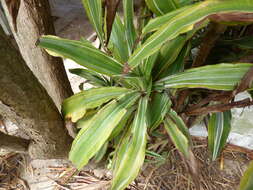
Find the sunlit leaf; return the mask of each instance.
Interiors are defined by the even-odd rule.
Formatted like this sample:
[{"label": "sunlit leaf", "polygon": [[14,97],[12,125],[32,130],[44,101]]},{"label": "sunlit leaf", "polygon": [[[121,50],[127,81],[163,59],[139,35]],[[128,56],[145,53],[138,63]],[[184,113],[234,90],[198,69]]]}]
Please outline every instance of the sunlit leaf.
[{"label": "sunlit leaf", "polygon": [[43,36],[40,40],[40,41],[39,45],[44,48],[50,53],[54,56],[58,56],[70,59],[83,66],[96,72],[110,76],[114,75],[118,75],[122,73],[123,69],[121,64],[114,59],[107,55],[101,51],[90,46],[85,43],[78,41],[63,39],[58,37],[52,36]]},{"label": "sunlit leaf", "polygon": [[89,123],[89,126],[84,130],[81,129],[74,141],[71,150],[69,154],[69,158],[74,164],[78,169],[80,169],[87,164],[90,159],[97,153],[108,139],[111,134],[113,130],[121,120],[127,111],[127,108],[133,105],[139,97],[141,95],[138,93],[130,93],[123,96],[117,100],[112,101],[101,109],[92,119]]},{"label": "sunlit leaf", "polygon": [[176,0],[145,0],[147,5],[148,5],[148,6],[157,16],[166,14],[167,13],[178,8],[179,6],[178,1]]},{"label": "sunlit leaf", "polygon": [[83,117],[84,114],[86,113],[87,109],[91,109],[99,106],[107,102],[112,99],[131,91],[128,89],[117,87],[102,87],[100,88],[95,88],[83,91],[74,95],[69,98],[65,99],[62,106],[62,110],[63,116],[67,119],[71,119],[73,123],[74,122]]},{"label": "sunlit leaf", "polygon": [[139,104],[135,118],[131,127],[127,133],[123,138],[122,141],[117,149],[117,152],[114,159],[115,160],[114,167],[113,175],[114,177],[112,183],[112,190],[122,190],[126,188],[137,176],[139,172],[144,161],[147,137],[146,130],[147,132],[146,115],[148,100],[147,96],[140,99]]},{"label": "sunlit leaf", "polygon": [[190,6],[182,12],[176,16],[171,19],[150,37],[146,40],[144,44],[139,47],[133,54],[128,61],[129,65],[133,68],[137,66],[140,62],[160,49],[161,46],[166,42],[174,38],[183,33],[185,33],[193,29],[195,24],[206,19],[211,15],[225,13],[234,13],[234,12],[243,14],[253,13],[253,5],[252,0],[239,0],[241,1],[235,0],[206,0],[208,1],[201,2]]},{"label": "sunlit leaf", "polygon": [[103,23],[102,6],[102,0],[82,0],[86,13],[96,32],[99,38],[101,43],[103,44],[104,39],[103,32]]},{"label": "sunlit leaf", "polygon": [[221,64],[205,66],[197,68],[187,70],[184,72],[169,76],[157,81],[155,85],[156,89],[173,88],[202,88],[218,90],[224,90],[226,91],[233,90],[243,77],[248,70],[252,67],[252,64],[242,63],[236,64]]}]

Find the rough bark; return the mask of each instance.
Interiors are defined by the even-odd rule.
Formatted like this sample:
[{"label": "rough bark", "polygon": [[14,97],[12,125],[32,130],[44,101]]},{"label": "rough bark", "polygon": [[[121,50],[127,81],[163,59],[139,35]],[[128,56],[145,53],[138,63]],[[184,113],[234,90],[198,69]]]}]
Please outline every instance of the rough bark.
[{"label": "rough bark", "polygon": [[[36,46],[36,42],[41,36],[46,34],[50,34],[54,35],[55,33],[51,15],[50,14],[50,8],[48,0],[21,0],[21,1],[18,13],[17,20],[13,22],[13,20],[10,15],[7,7],[5,1],[2,1],[4,9],[11,27],[13,34],[18,45],[22,55],[27,64],[34,74],[45,88],[55,103],[58,109],[60,110],[61,104],[64,99],[72,95],[72,90],[69,83],[64,66],[60,58],[55,58],[50,56],[41,48]],[[13,23],[16,23],[17,27],[17,33],[14,28]]]},{"label": "rough bark", "polygon": [[0,140],[1,138],[0,144],[0,148],[4,149],[8,151],[10,151],[22,153],[26,153],[28,151],[29,141],[30,140],[23,139],[18,137],[12,136],[5,134],[0,131]]},{"label": "rough bark", "polygon": [[50,96],[26,64],[20,53],[11,43],[10,39],[6,36],[1,27],[0,28],[0,115],[10,120],[22,129],[30,138],[32,140],[29,146],[29,153],[32,158],[44,159],[55,158],[65,158],[69,150],[70,139],[64,127],[64,123],[58,110]]}]

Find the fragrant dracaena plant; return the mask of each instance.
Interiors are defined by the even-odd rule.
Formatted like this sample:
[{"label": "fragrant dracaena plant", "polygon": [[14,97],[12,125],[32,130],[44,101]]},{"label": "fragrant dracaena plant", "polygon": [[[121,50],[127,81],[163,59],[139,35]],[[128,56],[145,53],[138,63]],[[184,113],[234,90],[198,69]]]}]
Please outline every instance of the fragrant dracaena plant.
[{"label": "fragrant dracaena plant", "polygon": [[[137,17],[138,24],[134,24],[135,16],[133,0],[123,0],[123,18],[117,12],[117,1],[112,1],[104,7],[102,0],[83,0],[86,13],[100,41],[100,48],[95,48],[88,40],[75,41],[52,36],[42,36],[39,45],[47,50],[51,55],[71,59],[84,68],[69,70],[73,73],[85,78],[94,86],[90,89],[83,90],[64,101],[62,107],[62,113],[65,119],[74,122],[80,130],[73,142],[69,158],[79,170],[93,158],[100,160],[108,153],[107,148],[113,151],[112,167],[113,173],[111,189],[125,189],[137,176],[145,159],[146,151],[150,139],[163,127],[176,147],[189,162],[193,161],[194,157],[191,151],[191,138],[188,129],[191,125],[190,120],[194,118],[198,120],[208,119],[208,140],[211,157],[214,161],[218,157],[224,146],[230,130],[231,114],[229,110],[232,104],[229,103],[236,91],[246,73],[253,67],[249,63],[225,63],[219,62],[204,66],[194,65],[195,68],[191,68],[193,64],[193,49],[198,46],[198,40],[201,40],[201,31],[205,30],[213,21],[227,25],[248,24],[252,22],[253,0],[208,0],[199,2],[188,0],[145,0],[146,4],[138,10],[141,16]],[[217,110],[223,101],[226,97],[226,109]],[[230,43],[241,44],[234,41],[227,41],[223,43]]]}]

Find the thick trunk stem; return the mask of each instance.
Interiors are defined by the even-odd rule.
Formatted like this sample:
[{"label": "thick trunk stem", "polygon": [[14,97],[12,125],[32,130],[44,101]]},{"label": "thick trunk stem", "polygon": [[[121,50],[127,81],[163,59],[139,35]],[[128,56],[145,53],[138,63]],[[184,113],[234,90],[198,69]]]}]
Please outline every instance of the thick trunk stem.
[{"label": "thick trunk stem", "polygon": [[[21,53],[29,68],[33,71],[34,75],[38,78],[40,82],[44,87],[55,103],[58,109],[60,110],[61,104],[64,99],[72,95],[72,90],[70,84],[68,80],[64,66],[60,58],[55,58],[50,56],[41,48],[36,46],[36,43],[41,36],[47,34],[54,35],[55,33],[51,15],[50,14],[50,8],[48,0],[20,0],[20,6],[18,12],[17,20],[13,21],[5,1],[0,1],[2,2],[15,39],[19,47]],[[14,23],[16,23],[17,27],[17,33],[15,30]]]},{"label": "thick trunk stem", "polygon": [[4,149],[4,150],[16,152],[23,153],[27,153],[28,151],[29,142],[28,140],[13,136],[8,135],[1,132],[0,133],[0,140],[1,138],[0,144],[0,148]]},{"label": "thick trunk stem", "polygon": [[[61,158],[66,157],[70,146],[70,139],[64,127],[64,123],[58,110],[47,92],[28,67],[17,49],[11,44],[11,40],[6,36],[1,27],[0,28],[0,115],[10,120],[22,129],[32,140],[29,147],[29,153],[32,158],[48,159],[49,158]],[[35,58],[33,62],[37,62]]]}]

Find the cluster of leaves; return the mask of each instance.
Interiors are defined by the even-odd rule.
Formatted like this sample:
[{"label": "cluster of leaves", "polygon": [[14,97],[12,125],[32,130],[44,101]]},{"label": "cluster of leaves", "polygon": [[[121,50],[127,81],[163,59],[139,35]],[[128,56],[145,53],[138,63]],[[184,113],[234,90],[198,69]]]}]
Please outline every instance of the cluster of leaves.
[{"label": "cluster of leaves", "polygon": [[[64,101],[62,111],[65,119],[75,122],[80,130],[73,143],[69,156],[70,160],[80,169],[92,159],[99,160],[106,156],[112,160],[113,179],[111,189],[124,189],[136,178],[147,155],[161,156],[146,149],[152,142],[147,140],[159,136],[166,137],[165,132],[169,135],[171,140],[188,162],[194,162],[194,156],[191,151],[192,141],[188,129],[195,123],[204,120],[208,122],[208,142],[212,161],[217,158],[225,145],[231,126],[231,116],[230,109],[234,106],[245,106],[251,104],[251,100],[245,100],[241,102],[233,102],[233,97],[239,92],[250,89],[251,84],[242,85],[242,80],[253,66],[248,63],[222,63],[227,57],[227,53],[217,56],[217,52],[211,52],[201,65],[194,63],[195,51],[202,43],[203,35],[214,22],[224,25],[246,25],[252,22],[253,0],[209,0],[198,2],[191,0],[147,0],[137,11],[139,16],[135,16],[133,0],[123,0],[123,18],[116,12],[119,2],[113,1],[103,4],[102,0],[83,0],[84,7],[100,41],[100,47],[96,48],[87,40],[76,41],[64,39],[52,36],[45,36],[41,38],[40,45],[53,55],[71,59],[85,68],[72,69],[71,72],[87,79],[94,87],[74,95]],[[247,39],[236,38],[232,37],[218,42],[219,46],[236,46],[244,56],[252,50]],[[239,54],[232,60],[230,56],[230,62],[237,62]],[[247,26],[239,27],[240,31]],[[137,18],[137,24],[133,21]]]}]

